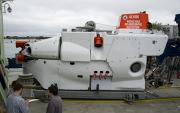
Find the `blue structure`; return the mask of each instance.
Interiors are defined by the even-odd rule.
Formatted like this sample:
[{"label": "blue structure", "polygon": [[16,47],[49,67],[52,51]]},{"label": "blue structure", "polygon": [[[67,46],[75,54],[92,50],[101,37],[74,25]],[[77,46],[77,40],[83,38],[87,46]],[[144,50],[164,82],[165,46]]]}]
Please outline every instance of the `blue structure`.
[{"label": "blue structure", "polygon": [[168,41],[164,52],[161,56],[157,57],[158,64],[161,64],[166,57],[171,57],[180,56],[180,39],[169,39]]},{"label": "blue structure", "polygon": [[175,19],[175,20],[178,25],[179,34],[178,32],[179,37],[180,35],[180,14],[176,14]]},{"label": "blue structure", "polygon": [[7,58],[9,63],[8,64],[6,67],[7,68],[22,68],[22,64],[18,64],[16,61],[16,58]]},{"label": "blue structure", "polygon": [[[166,57],[171,57],[180,56],[180,38],[178,39],[169,39],[168,41],[164,52],[161,56],[157,57],[158,64],[161,64]],[[180,37],[180,14],[176,14],[175,17],[175,21],[178,25],[178,34]]]}]

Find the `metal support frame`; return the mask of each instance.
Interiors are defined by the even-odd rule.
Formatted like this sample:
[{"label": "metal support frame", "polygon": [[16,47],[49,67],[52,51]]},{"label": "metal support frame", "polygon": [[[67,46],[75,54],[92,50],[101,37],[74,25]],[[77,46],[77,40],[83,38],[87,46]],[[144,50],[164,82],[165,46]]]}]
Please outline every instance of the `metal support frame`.
[{"label": "metal support frame", "polygon": [[[2,4],[4,1],[5,0],[0,0],[0,69],[2,65],[3,67],[4,63],[4,44],[3,41],[4,43],[3,38],[3,19],[2,8]],[[3,100],[1,101],[6,102],[5,91],[2,86],[1,81],[0,83],[0,100]],[[3,76],[3,73],[1,69],[0,72],[0,76]]]},{"label": "metal support frame", "polygon": [[[119,91],[103,90],[97,91],[81,90],[77,91],[69,90],[59,90],[59,96],[60,96],[64,99],[79,99],[90,100],[88,99],[95,100],[123,100],[129,103],[139,100],[150,99],[155,99],[162,98],[158,96],[160,95],[153,94],[149,92],[143,91]],[[48,99],[47,92],[48,91],[44,90],[33,89],[33,92],[32,89],[28,89],[34,94],[30,94],[34,96],[33,97],[28,95],[24,95],[24,97],[29,98],[37,98],[42,100],[46,100]]]},{"label": "metal support frame", "polygon": [[0,63],[3,63],[4,59],[4,45],[3,40],[4,42],[3,37],[3,17],[2,8],[2,4],[4,1],[5,0],[0,0]]},{"label": "metal support frame", "polygon": [[[105,100],[110,99],[110,100],[114,99],[118,99],[128,101],[134,101],[140,99],[146,99],[146,97],[147,97],[145,92],[143,91],[102,91],[104,90],[100,91],[91,91],[85,90],[80,91],[66,90],[61,90],[60,89],[59,94],[63,99],[95,99],[93,100],[99,99],[97,100],[102,99],[107,99]],[[45,90],[36,90],[32,91],[34,92],[34,97],[37,98],[43,99],[47,97],[46,92]]]},{"label": "metal support frame", "polygon": [[1,78],[0,85],[0,100],[2,100],[6,105],[6,95],[8,87],[8,82],[7,84],[8,80],[6,74],[7,76],[7,74],[5,70],[5,64],[4,49],[4,38],[3,23],[3,8],[2,4],[6,2],[7,1],[13,1],[11,0],[0,0],[0,74]]}]

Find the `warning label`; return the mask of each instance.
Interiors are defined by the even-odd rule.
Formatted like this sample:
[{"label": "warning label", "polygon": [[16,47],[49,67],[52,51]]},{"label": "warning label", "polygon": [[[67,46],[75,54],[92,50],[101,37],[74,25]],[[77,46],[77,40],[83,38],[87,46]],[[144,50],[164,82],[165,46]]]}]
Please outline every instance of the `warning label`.
[{"label": "warning label", "polygon": [[136,14],[125,14],[121,16],[120,22],[120,26],[117,28],[121,29],[123,28],[126,29],[147,29],[148,17],[149,16],[145,13],[138,13]]}]

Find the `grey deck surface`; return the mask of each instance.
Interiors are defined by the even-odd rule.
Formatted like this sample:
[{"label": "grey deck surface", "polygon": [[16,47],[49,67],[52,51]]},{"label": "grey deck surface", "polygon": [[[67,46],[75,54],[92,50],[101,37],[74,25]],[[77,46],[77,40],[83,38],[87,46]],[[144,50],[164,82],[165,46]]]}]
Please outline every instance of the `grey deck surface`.
[{"label": "grey deck surface", "polygon": [[[165,102],[167,101],[159,102],[140,102],[134,103],[131,105],[128,104],[121,101],[80,101],[76,100],[72,101],[67,101],[65,100],[63,104],[63,113],[179,113],[180,111],[180,101],[171,101]],[[43,103],[39,101],[31,103],[30,109],[30,113],[45,113],[46,109],[47,103]]]}]

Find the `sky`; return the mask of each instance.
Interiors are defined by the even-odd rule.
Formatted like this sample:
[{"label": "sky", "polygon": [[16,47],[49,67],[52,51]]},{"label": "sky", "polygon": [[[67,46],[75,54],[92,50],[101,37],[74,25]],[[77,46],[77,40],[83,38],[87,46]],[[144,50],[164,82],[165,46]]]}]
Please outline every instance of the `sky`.
[{"label": "sky", "polygon": [[63,27],[69,29],[74,28],[78,26],[84,26],[85,22],[92,20],[97,23],[98,28],[109,29],[114,29],[114,26],[118,26],[118,21],[121,14],[130,13],[136,13],[142,11],[146,11],[149,15],[150,22],[156,22],[164,24],[168,24],[177,25],[174,21],[175,15],[176,14],[180,13],[180,0],[14,0],[13,2],[9,2],[12,8],[12,13],[8,13],[4,14],[4,31],[6,36],[54,36],[60,33]]}]

